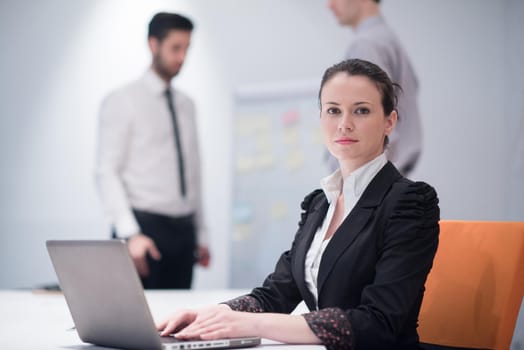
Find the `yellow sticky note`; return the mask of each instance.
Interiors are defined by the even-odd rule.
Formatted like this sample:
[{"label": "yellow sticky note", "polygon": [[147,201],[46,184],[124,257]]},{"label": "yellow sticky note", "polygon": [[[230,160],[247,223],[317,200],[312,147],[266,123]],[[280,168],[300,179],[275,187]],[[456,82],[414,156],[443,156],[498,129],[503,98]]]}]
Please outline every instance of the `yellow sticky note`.
[{"label": "yellow sticky note", "polygon": [[273,202],[270,208],[270,214],[272,219],[281,219],[287,216],[288,214],[288,207],[286,203],[284,202]]},{"label": "yellow sticky note", "polygon": [[295,150],[290,152],[287,156],[286,163],[288,169],[291,170],[296,170],[304,166],[305,158],[303,151],[299,150]]}]

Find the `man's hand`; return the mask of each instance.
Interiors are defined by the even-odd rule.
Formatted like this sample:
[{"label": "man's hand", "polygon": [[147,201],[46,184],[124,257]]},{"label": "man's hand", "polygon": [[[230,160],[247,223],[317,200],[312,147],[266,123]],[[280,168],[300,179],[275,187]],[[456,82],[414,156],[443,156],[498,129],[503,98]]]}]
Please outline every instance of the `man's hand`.
[{"label": "man's hand", "polygon": [[198,246],[197,251],[197,263],[203,267],[208,267],[210,263],[210,252],[207,246]]},{"label": "man's hand", "polygon": [[149,267],[147,261],[147,253],[155,260],[161,260],[161,255],[153,240],[147,236],[143,234],[139,233],[131,237],[128,241],[128,248],[131,256],[139,274],[141,278],[149,276]]}]

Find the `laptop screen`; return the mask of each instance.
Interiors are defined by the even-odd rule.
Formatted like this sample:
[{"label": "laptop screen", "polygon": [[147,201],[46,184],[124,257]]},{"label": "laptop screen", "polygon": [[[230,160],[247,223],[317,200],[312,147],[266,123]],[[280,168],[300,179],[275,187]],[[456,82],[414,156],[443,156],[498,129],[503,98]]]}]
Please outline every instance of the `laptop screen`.
[{"label": "laptop screen", "polygon": [[102,345],[130,349],[159,349],[163,348],[174,349],[248,347],[260,345],[260,338],[255,337],[209,341],[178,341],[172,337],[164,338],[159,336],[146,300],[140,280],[128,251],[126,243],[119,240],[85,240],[81,241],[47,241],[46,245],[80,339],[85,342]]}]

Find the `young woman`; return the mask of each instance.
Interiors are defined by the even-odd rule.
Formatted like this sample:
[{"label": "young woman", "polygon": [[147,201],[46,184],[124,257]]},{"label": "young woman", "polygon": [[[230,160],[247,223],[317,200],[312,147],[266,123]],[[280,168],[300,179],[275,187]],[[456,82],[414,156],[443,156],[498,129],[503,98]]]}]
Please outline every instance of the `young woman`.
[{"label": "young woman", "polygon": [[[367,61],[352,59],[335,65],[326,70],[321,82],[319,97],[324,144],[338,161],[340,169],[320,181],[322,189],[310,193],[302,203],[302,219],[290,249],[282,254],[273,273],[268,276],[261,287],[256,288],[249,294],[209,308],[179,311],[157,325],[163,336],[175,332],[177,337],[210,339],[244,336],[258,336],[288,343],[323,344],[329,349],[418,349],[417,319],[424,291],[424,284],[437,248],[439,231],[439,211],[437,194],[430,185],[405,179],[385,157],[388,139],[397,122],[395,86],[379,67]],[[311,312],[301,315],[288,315],[303,299]]]}]

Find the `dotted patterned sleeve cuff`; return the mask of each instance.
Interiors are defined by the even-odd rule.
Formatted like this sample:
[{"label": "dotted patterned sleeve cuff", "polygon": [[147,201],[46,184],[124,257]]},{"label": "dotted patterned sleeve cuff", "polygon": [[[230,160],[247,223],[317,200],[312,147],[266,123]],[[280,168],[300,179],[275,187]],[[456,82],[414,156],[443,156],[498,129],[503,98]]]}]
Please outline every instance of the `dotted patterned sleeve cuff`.
[{"label": "dotted patterned sleeve cuff", "polygon": [[228,301],[223,303],[229,306],[232,310],[236,311],[240,311],[257,313],[264,312],[263,308],[258,301],[254,297],[245,295],[247,296],[242,296]]},{"label": "dotted patterned sleeve cuff", "polygon": [[303,314],[303,316],[313,332],[322,342],[328,350],[352,349],[351,336],[351,330],[350,323],[345,314],[340,308],[328,308]]}]

